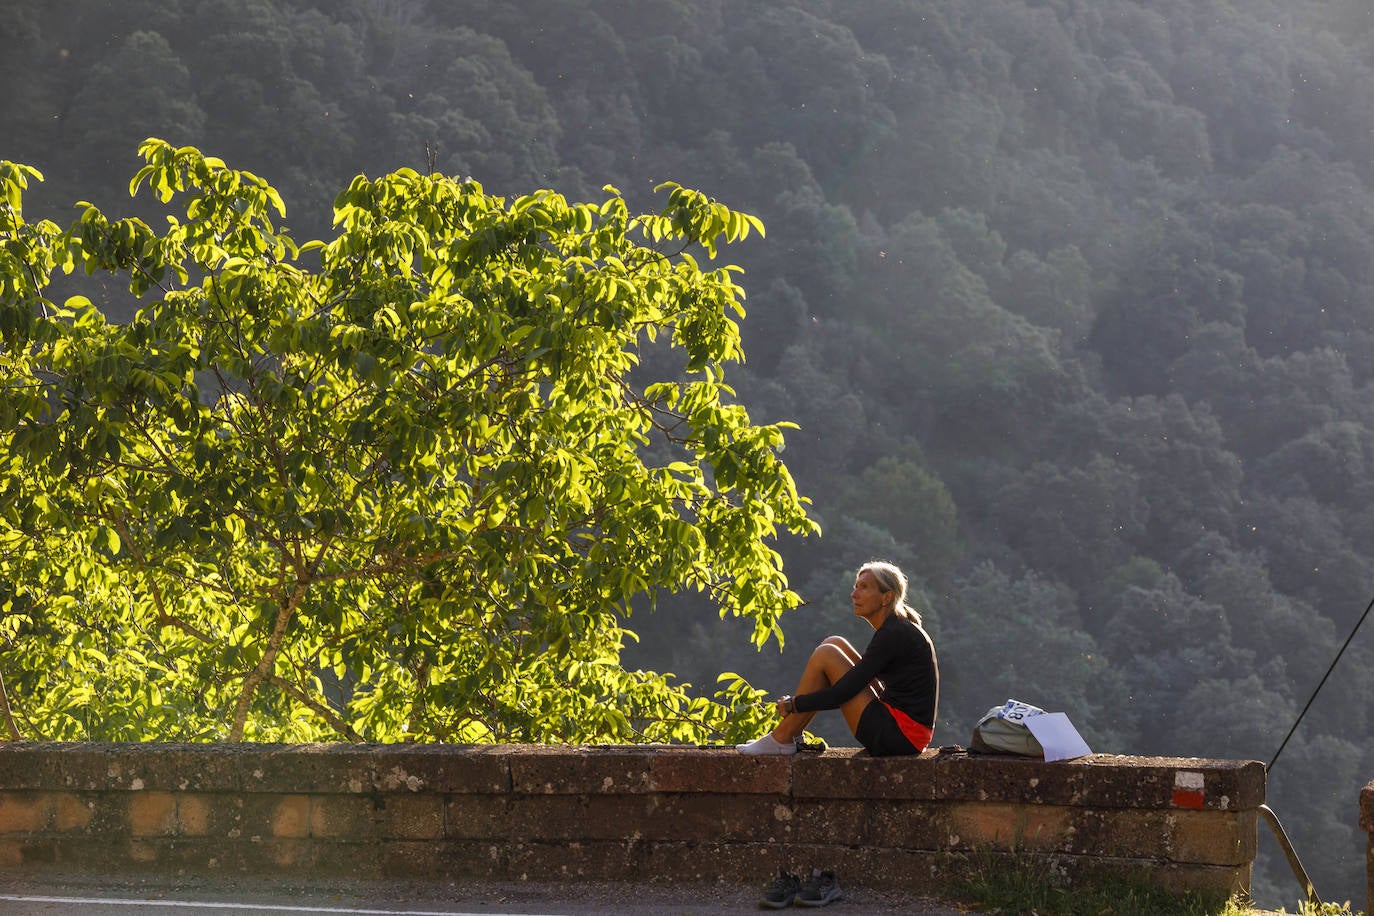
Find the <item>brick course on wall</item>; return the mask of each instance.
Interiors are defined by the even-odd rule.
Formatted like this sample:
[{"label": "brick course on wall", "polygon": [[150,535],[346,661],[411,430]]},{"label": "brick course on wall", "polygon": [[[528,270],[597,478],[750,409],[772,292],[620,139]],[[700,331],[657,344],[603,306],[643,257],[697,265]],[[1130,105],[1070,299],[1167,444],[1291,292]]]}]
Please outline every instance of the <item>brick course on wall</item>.
[{"label": "brick course on wall", "polygon": [[1225,894],[1248,887],[1265,787],[1263,765],[1255,762],[1100,755],[1052,764],[1030,759],[971,756],[960,749],[931,750],[918,758],[874,759],[847,749],[790,758],[743,757],[731,749],[663,747],[66,744],[0,743],[0,869],[266,874],[298,871],[364,877],[722,880],[755,882],[783,867],[835,867],[852,883],[932,891],[964,854],[1037,856],[1067,875],[1101,870],[1167,887]]}]

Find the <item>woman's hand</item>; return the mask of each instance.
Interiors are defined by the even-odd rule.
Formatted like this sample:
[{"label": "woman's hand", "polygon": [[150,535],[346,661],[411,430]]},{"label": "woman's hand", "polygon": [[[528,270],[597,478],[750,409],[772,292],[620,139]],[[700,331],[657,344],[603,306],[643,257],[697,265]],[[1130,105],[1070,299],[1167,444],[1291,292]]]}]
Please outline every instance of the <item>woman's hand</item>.
[{"label": "woman's hand", "polygon": [[795,711],[793,696],[788,695],[781,698],[776,701],[776,711],[779,718],[783,718]]}]

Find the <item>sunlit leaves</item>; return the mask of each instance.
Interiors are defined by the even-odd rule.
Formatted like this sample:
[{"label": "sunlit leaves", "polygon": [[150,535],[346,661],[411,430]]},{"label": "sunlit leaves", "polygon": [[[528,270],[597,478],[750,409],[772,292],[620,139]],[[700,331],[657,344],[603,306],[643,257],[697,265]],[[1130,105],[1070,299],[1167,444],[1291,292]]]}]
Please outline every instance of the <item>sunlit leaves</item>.
[{"label": "sunlit leaves", "polygon": [[[163,233],[86,205],[68,233],[11,222],[0,240],[27,282],[8,302],[0,432],[8,457],[0,468],[0,568],[15,586],[0,656],[26,735],[51,737],[310,738],[579,741],[700,740],[755,731],[763,717],[749,687],[736,679],[714,699],[693,695],[671,676],[621,668],[628,613],[664,590],[696,589],[753,623],[757,643],[777,634],[779,613],[796,603],[770,540],[815,528],[778,453],[785,425],[755,426],[724,381],[723,366],[742,357],[737,320],[743,313],[736,269],[702,270],[690,255],[763,229],[757,220],[674,184],[662,213],[632,216],[614,188],[601,203],[573,203],[548,190],[505,202],[473,183],[404,169],[372,180],[359,175],[336,199],[334,238],[298,246],[272,223],[286,208],[269,184],[190,148],[149,140],[130,189],[181,209]],[[144,305],[128,325],[110,325],[86,299],[55,306],[42,297],[52,269],[73,264],[119,276]],[[634,376],[644,345],[678,354],[682,375],[646,384]],[[33,170],[7,166],[0,177],[20,192]]]}]

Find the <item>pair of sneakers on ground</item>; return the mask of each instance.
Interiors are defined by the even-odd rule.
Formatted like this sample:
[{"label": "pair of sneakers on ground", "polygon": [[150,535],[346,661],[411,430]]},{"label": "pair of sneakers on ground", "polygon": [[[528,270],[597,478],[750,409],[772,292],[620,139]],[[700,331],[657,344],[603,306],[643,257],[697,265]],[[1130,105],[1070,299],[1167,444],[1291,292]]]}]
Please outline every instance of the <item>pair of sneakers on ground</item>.
[{"label": "pair of sneakers on ground", "polygon": [[834,872],[815,868],[804,881],[795,874],[781,869],[778,876],[770,881],[765,888],[760,905],[771,908],[784,908],[796,902],[804,906],[822,906],[843,899],[844,895],[839,885]]}]

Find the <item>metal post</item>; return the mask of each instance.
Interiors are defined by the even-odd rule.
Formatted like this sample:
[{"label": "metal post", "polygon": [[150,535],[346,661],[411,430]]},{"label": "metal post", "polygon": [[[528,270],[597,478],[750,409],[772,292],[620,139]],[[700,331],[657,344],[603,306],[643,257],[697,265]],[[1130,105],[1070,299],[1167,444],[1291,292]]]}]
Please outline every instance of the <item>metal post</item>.
[{"label": "metal post", "polygon": [[1274,812],[1266,804],[1260,804],[1258,809],[1285,853],[1293,873],[1303,888],[1309,903],[1319,907],[1322,903],[1285,831]]}]

